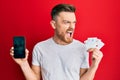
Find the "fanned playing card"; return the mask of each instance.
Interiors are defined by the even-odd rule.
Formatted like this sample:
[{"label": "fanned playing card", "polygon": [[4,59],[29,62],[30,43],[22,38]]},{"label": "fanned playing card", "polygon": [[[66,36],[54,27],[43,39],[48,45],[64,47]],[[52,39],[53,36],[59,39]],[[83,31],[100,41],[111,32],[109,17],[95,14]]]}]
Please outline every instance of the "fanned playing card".
[{"label": "fanned playing card", "polygon": [[84,42],[87,49],[87,50],[91,48],[95,48],[100,49],[104,46],[104,43],[100,40],[102,39],[98,39],[97,37],[91,37],[86,40]]}]

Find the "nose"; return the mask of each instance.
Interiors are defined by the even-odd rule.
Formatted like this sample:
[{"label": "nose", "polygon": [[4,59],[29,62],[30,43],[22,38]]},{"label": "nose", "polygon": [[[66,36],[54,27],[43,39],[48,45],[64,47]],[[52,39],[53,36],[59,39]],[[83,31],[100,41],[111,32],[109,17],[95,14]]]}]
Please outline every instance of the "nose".
[{"label": "nose", "polygon": [[69,27],[73,29],[75,28],[75,23],[70,23],[70,26]]}]

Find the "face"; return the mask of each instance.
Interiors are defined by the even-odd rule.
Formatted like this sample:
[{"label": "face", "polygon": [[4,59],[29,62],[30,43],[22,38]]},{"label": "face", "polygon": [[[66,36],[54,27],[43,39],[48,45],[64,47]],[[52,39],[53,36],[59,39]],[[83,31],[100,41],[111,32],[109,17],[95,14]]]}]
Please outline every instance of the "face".
[{"label": "face", "polygon": [[53,20],[53,25],[55,32],[54,38],[60,42],[63,43],[71,43],[73,40],[73,35],[75,27],[76,20],[75,13],[73,12],[61,12],[61,14],[60,12],[58,16],[56,16],[56,20],[54,22]]}]

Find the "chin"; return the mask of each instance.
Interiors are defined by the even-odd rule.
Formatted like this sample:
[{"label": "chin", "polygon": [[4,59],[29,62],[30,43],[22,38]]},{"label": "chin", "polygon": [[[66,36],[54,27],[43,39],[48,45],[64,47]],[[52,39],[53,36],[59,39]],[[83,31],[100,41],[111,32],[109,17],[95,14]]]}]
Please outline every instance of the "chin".
[{"label": "chin", "polygon": [[66,39],[65,42],[67,43],[71,43],[73,40],[73,38],[69,38],[71,39]]}]

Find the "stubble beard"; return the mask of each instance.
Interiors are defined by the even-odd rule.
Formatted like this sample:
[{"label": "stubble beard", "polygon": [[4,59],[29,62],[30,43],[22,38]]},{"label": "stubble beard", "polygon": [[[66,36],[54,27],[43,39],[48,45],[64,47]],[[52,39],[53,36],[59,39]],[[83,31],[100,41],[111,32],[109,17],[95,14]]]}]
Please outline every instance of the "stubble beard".
[{"label": "stubble beard", "polygon": [[72,42],[73,40],[73,36],[69,37],[66,36],[66,33],[61,33],[61,34],[57,32],[56,31],[56,35],[59,39],[60,40],[63,42],[68,44]]}]

